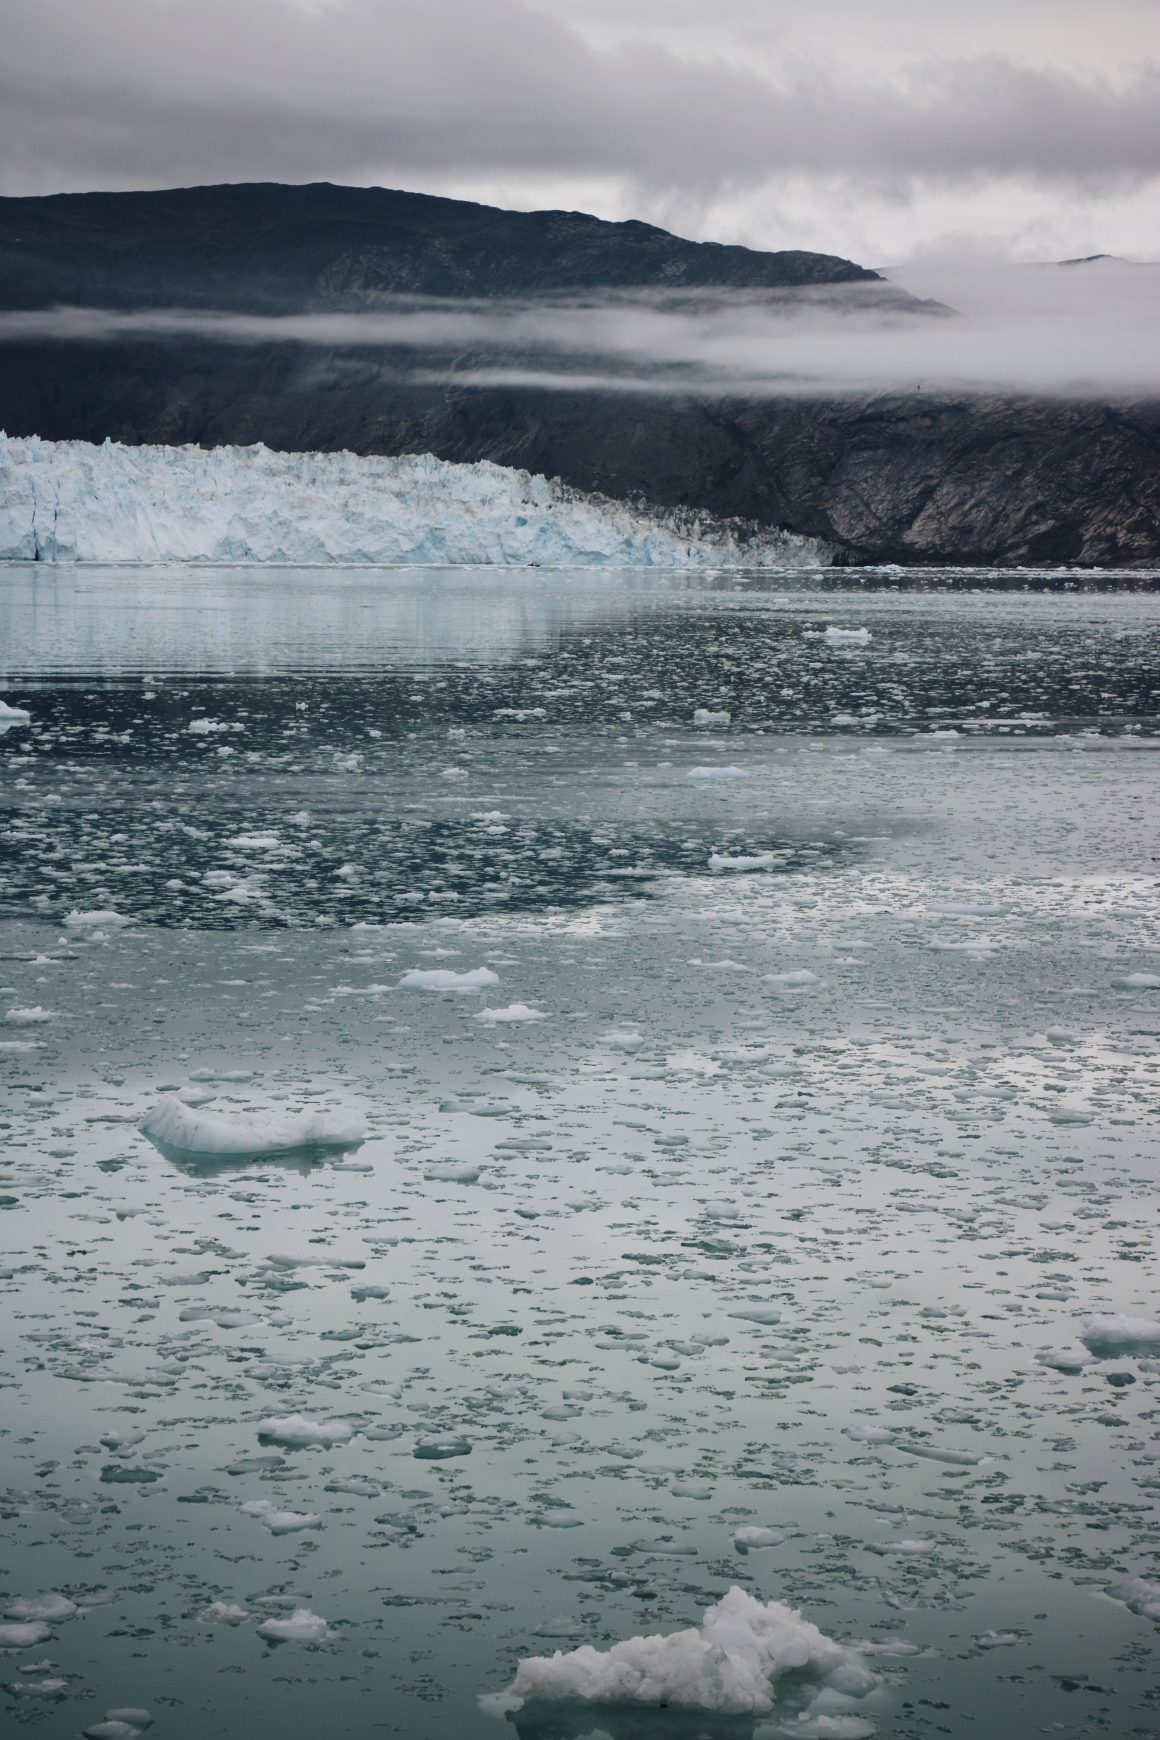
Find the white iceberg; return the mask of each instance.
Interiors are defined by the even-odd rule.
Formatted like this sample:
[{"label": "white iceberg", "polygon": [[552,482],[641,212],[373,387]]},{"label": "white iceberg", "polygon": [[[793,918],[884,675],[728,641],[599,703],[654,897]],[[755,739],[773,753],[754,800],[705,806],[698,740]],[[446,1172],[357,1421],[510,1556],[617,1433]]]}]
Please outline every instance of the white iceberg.
[{"label": "white iceberg", "polygon": [[28,710],[13,706],[0,699],[0,734],[4,733],[10,729],[30,725],[32,716]]},{"label": "white iceberg", "polygon": [[31,1620],[11,1623],[0,1623],[0,1650],[17,1650],[33,1647],[49,1639],[53,1634],[50,1626],[42,1621]]},{"label": "white iceberg", "polygon": [[649,508],[574,490],[560,482],[487,462],[457,465],[424,454],[389,458],[339,453],[279,453],[263,447],[134,446],[0,436],[0,560],[55,562],[350,563],[395,566],[493,565],[702,567],[807,567],[828,562],[828,548],[821,542],[684,508]]},{"label": "white iceberg", "polygon": [[824,631],[823,637],[830,645],[866,645],[871,639],[871,632],[867,627],[845,628],[835,625],[828,625]]},{"label": "white iceberg", "polygon": [[79,1611],[78,1605],[58,1592],[34,1597],[15,1598],[3,1608],[3,1619],[14,1621],[59,1623],[76,1616]]},{"label": "white iceberg", "polygon": [[489,1024],[501,1024],[542,1021],[548,1018],[546,1014],[527,1004],[517,1002],[502,1008],[486,1008],[478,1012],[475,1018]]},{"label": "white iceberg", "polygon": [[225,1624],[231,1626],[237,1626],[243,1623],[250,1617],[249,1611],[240,1605],[219,1601],[213,1601],[200,1611],[197,1617],[201,1624]]},{"label": "white iceberg", "polygon": [[689,769],[686,776],[691,781],[702,784],[732,783],[745,780],[748,776],[742,768],[736,765],[698,765]]},{"label": "white iceberg", "polygon": [[310,1644],[323,1642],[329,1636],[329,1627],[326,1620],[305,1607],[295,1609],[285,1620],[268,1620],[257,1627],[258,1635],[273,1643],[296,1642]]},{"label": "white iceberg", "polygon": [[1160,1322],[1122,1314],[1110,1314],[1089,1318],[1083,1325],[1078,1339],[1097,1357],[1109,1357],[1160,1348]]},{"label": "white iceberg", "polygon": [[133,920],[111,909],[83,911],[74,909],[66,915],[64,922],[66,928],[72,930],[106,930],[124,927],[132,924]]},{"label": "white iceberg", "polygon": [[1134,1614],[1160,1622],[1160,1585],[1138,1577],[1130,1577],[1107,1587],[1105,1592],[1111,1599],[1124,1603]]},{"label": "white iceberg", "polygon": [[412,969],[405,972],[399,982],[401,988],[432,990],[473,991],[500,983],[497,975],[489,969],[482,967],[460,973],[449,969]]},{"label": "white iceberg", "polygon": [[360,1118],[322,1112],[291,1114],[271,1112],[213,1112],[190,1107],[172,1095],[164,1095],[137,1128],[161,1149],[193,1157],[252,1156],[280,1155],[314,1149],[355,1147],[365,1139],[365,1126]]},{"label": "white iceberg", "polygon": [[320,1530],[323,1526],[321,1516],[315,1513],[302,1513],[281,1509],[268,1500],[254,1500],[240,1506],[241,1514],[258,1518],[276,1536],[298,1532]]},{"label": "white iceberg", "polygon": [[787,1675],[800,1675],[847,1695],[864,1695],[874,1684],[873,1676],[839,1645],[794,1610],[776,1601],[764,1603],[735,1586],[717,1604],[707,1609],[701,1625],[664,1636],[635,1637],[603,1651],[585,1645],[571,1652],[521,1659],[509,1694],[522,1703],[543,1698],[611,1705],[641,1705],[736,1714],[757,1714],[774,1708],[777,1682]]},{"label": "white iceberg", "polygon": [[349,1441],[355,1435],[355,1426],[351,1421],[339,1418],[314,1419],[299,1413],[282,1417],[266,1417],[258,1423],[258,1436],[263,1441],[291,1448],[326,1447]]}]

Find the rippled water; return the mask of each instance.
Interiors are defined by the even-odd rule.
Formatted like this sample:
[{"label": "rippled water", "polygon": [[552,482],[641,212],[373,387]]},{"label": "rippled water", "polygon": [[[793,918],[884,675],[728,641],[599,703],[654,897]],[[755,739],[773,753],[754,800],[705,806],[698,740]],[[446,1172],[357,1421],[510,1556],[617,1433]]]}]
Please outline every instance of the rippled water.
[{"label": "rippled water", "polygon": [[[1,693],[34,717],[0,737],[4,804],[0,1056],[3,1091],[2,1603],[59,1591],[80,1611],[0,1659],[12,1719],[71,1736],[120,1706],[147,1707],[160,1740],[248,1733],[391,1732],[437,1740],[505,1733],[476,1700],[509,1684],[519,1659],[691,1624],[732,1585],[791,1604],[841,1643],[864,1644],[877,1689],[826,1718],[875,1723],[880,1736],[1155,1733],[1155,1621],[1105,1593],[1133,1575],[1158,1584],[1156,1403],[1160,1348],[1092,1358],[1078,1338],[1093,1315],[1154,1319],[1160,936],[1156,928],[1160,597],[991,589],[987,576],[949,575],[932,591],[572,574],[10,570],[0,574]],[[345,1154],[210,1165],[160,1153],[135,1128],[163,1091],[221,1110],[314,1109],[365,1115],[369,1139]],[[516,1713],[524,1736],[753,1734],[753,1721],[557,1707]],[[261,1421],[295,1415],[354,1429],[308,1449],[261,1438]],[[322,1642],[266,1643],[257,1628],[302,1606],[329,1622]],[[443,992],[400,985],[408,973],[478,974],[481,987]],[[237,1626],[201,1618],[214,1601],[246,1610]],[[772,1530],[776,1545],[735,1545],[748,1526]]]}]

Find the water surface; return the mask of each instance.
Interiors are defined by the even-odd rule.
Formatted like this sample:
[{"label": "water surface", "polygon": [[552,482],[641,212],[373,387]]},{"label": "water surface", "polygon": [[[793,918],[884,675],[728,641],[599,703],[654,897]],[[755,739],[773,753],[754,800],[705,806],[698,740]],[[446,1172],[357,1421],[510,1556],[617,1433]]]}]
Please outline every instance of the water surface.
[{"label": "water surface", "polygon": [[[150,1708],[159,1740],[249,1732],[502,1736],[476,1699],[507,1684],[520,1657],[692,1624],[732,1584],[791,1604],[840,1641],[867,1643],[880,1688],[857,1711],[884,1735],[1153,1732],[1155,1623],[1104,1592],[1130,1574],[1156,1581],[1155,1362],[1145,1354],[1079,1362],[1082,1324],[1096,1313],[1154,1317],[1157,1066],[1157,725],[1160,714],[1160,600],[1153,593],[997,592],[986,575],[949,575],[938,590],[593,574],[12,570],[0,573],[1,692],[34,720],[4,734],[0,1064],[7,1127],[3,1158],[4,1600],[60,1590],[83,1610],[34,1647],[0,1656],[9,1686],[62,1679],[59,1695],[8,1695],[11,1717],[64,1737],[124,1705]],[[228,1109],[327,1107],[365,1113],[370,1139],[352,1155],[207,1168],[164,1158],[135,1129],[163,1089]],[[307,1450],[259,1442],[259,1421],[296,1414],[354,1423],[348,1440]],[[264,1644],[256,1626],[304,1605],[329,1621],[322,1644]],[[485,969],[496,982],[448,993],[399,987],[407,972]],[[555,1712],[538,1735],[632,1731],[618,1715]],[[319,1522],[281,1535],[241,1507],[258,1499]],[[746,1524],[774,1529],[780,1545],[741,1552],[732,1538]],[[236,1628],[198,1618],[215,1600],[247,1610]],[[415,1452],[439,1437],[470,1446],[445,1459]]]}]

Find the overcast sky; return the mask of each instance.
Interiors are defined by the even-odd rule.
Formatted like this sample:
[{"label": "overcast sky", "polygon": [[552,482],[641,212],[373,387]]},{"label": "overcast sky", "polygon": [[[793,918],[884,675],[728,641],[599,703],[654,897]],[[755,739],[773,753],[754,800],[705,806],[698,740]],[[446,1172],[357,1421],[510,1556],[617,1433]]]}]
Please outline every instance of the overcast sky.
[{"label": "overcast sky", "polygon": [[930,254],[1029,259],[1108,251],[1160,259],[1160,0],[723,0],[0,0],[0,193],[30,193],[264,179],[369,183],[448,193],[516,207],[561,206],[659,222],[684,234],[757,246],[818,248],[878,265]]}]

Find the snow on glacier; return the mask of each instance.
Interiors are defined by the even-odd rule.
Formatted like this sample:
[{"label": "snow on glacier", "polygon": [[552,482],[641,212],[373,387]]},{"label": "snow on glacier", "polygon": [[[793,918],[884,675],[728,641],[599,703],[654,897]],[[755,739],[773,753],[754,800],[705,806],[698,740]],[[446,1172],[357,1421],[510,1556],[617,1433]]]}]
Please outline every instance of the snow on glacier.
[{"label": "snow on glacier", "polygon": [[458,465],[426,455],[389,457],[333,453],[279,453],[263,447],[134,446],[8,437],[0,432],[0,560],[57,562],[342,563],[394,566],[493,565],[701,567],[810,567],[828,561],[822,543],[688,509],[649,508],[577,491],[556,480],[485,462]]}]

